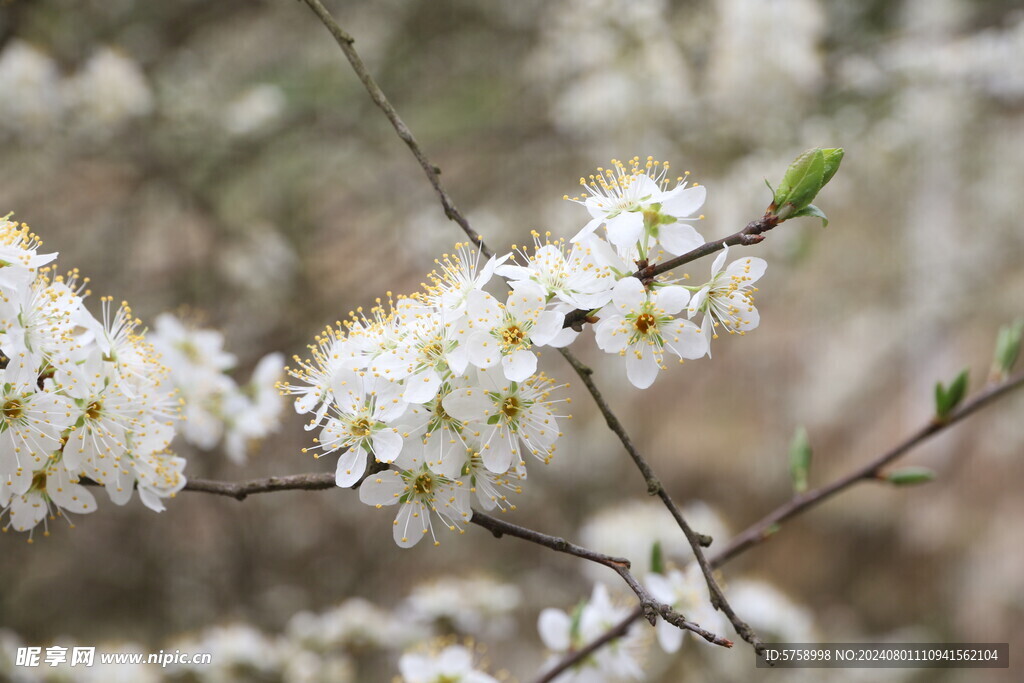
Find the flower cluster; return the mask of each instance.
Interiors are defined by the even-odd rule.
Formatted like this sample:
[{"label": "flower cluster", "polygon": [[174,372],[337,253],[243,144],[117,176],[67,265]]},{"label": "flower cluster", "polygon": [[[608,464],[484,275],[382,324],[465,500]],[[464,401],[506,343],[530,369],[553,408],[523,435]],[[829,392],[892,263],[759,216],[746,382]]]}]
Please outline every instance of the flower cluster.
[{"label": "flower cluster", "polygon": [[40,241],[27,227],[4,219],[0,223],[0,457],[0,514],[8,516],[3,530],[30,531],[49,515],[85,514],[96,510],[95,496],[79,482],[85,477],[103,487],[113,503],[124,505],[137,489],[142,503],[156,511],[163,510],[163,499],[172,496],[184,486],[183,460],[168,451],[178,417],[178,401],[153,346],[146,341],[127,303],[115,307],[110,297],[101,299],[102,314],[98,320],[83,305],[86,283],[74,271],[63,277],[54,270],[55,254],[39,254]]},{"label": "flower cluster", "polygon": [[268,354],[258,362],[248,383],[241,386],[226,372],[235,365],[236,357],[224,350],[224,337],[219,331],[189,326],[170,313],[164,313],[155,318],[155,326],[148,339],[161,356],[161,362],[170,369],[170,380],[183,400],[185,421],[181,431],[186,441],[203,450],[210,450],[223,440],[224,453],[236,464],[245,464],[250,445],[264,438],[279,427],[283,405],[282,397],[275,387],[284,374],[284,356],[279,353]]},{"label": "flower cluster", "polygon": [[517,492],[526,475],[527,455],[547,464],[554,457],[564,414],[555,392],[565,386],[538,369],[538,352],[544,347],[560,348],[573,343],[580,331],[566,322],[569,313],[582,311],[594,326],[598,347],[624,358],[628,380],[639,389],[651,386],[671,355],[681,361],[707,356],[718,329],[741,333],[758,325],[752,286],[765,270],[762,259],[746,258],[724,267],[725,253],[715,261],[710,282],[691,287],[661,278],[637,278],[633,273],[664,256],[685,254],[705,242],[690,223],[705,200],[705,189],[680,176],[671,184],[668,163],[633,158],[629,163],[616,162],[581,182],[589,196],[573,198],[587,208],[592,219],[568,242],[533,233],[533,246],[484,260],[480,251],[465,243],[443,257],[421,292],[379,300],[371,310],[356,309],[346,320],[327,327],[310,347],[312,358],[300,359],[287,372],[299,382],[280,387],[294,396],[297,412],[310,415],[308,430],[318,430],[314,452],[339,454],[335,481],[342,487],[360,486],[360,500],[376,507],[398,505],[393,538],[401,547],[410,547],[429,534],[437,545],[433,519],[456,531],[470,518],[473,495],[484,509],[510,509],[507,493]]}]

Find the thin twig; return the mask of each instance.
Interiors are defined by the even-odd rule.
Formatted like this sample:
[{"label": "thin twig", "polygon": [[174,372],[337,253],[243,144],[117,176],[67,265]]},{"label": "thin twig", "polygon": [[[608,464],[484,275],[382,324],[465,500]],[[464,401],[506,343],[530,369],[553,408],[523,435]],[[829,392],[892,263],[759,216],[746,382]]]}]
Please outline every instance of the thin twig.
[{"label": "thin twig", "polygon": [[713,570],[702,549],[706,538],[695,532],[685,519],[678,507],[665,489],[649,464],[633,443],[631,439],[595,384],[592,377],[593,371],[565,350],[559,349],[584,383],[605,419],[608,426],[616,435],[644,478],[650,495],[657,495],[671,514],[686,537],[705,579],[713,606],[724,613],[740,636],[754,647],[755,651],[759,654],[764,650],[764,645],[750,626],[737,615],[725,597],[713,574]]},{"label": "thin twig", "polygon": [[726,247],[735,245],[748,246],[760,243],[765,239],[764,233],[775,227],[781,222],[777,215],[767,213],[761,217],[751,222],[741,230],[727,237],[704,244],[684,254],[658,264],[654,264],[637,271],[633,276],[643,279],[649,279],[683,265],[716,252]]},{"label": "thin twig", "polygon": [[618,571],[623,568],[628,572],[631,564],[629,559],[610,556],[573,544],[560,537],[551,536],[534,530],[510,523],[474,510],[471,522],[488,530],[497,538],[507,535],[512,536],[568,554],[600,564]]},{"label": "thin twig", "polygon": [[334,18],[319,0],[304,0],[330,32],[339,46],[373,101],[384,113],[401,139],[408,147],[420,165],[437,194],[447,217],[456,222],[475,245],[479,247],[487,258],[493,254],[485,245],[480,235],[471,227],[466,219],[456,207],[440,181],[440,169],[429,161],[411,132],[367,70],[365,65],[354,47],[354,38],[340,27]]},{"label": "thin twig", "polygon": [[860,467],[826,485],[796,495],[735,536],[710,560],[713,567],[720,566],[735,556],[773,535],[778,524],[820,503],[859,482],[878,480],[883,468],[905,454],[919,444],[972,414],[990,402],[1024,385],[1024,372],[1020,372],[1004,381],[997,384],[991,384],[964,402],[944,420],[931,420],[899,444]]},{"label": "thin twig", "polygon": [[568,542],[562,538],[551,536],[474,511],[471,521],[491,531],[495,536],[510,535],[562,552],[604,565],[616,571],[636,595],[640,602],[641,612],[653,626],[658,616],[678,627],[693,632],[711,643],[726,647],[733,647],[733,642],[713,633],[688,620],[681,614],[668,605],[658,601],[644,588],[630,571],[630,560],[623,558],[616,558],[598,553]]}]

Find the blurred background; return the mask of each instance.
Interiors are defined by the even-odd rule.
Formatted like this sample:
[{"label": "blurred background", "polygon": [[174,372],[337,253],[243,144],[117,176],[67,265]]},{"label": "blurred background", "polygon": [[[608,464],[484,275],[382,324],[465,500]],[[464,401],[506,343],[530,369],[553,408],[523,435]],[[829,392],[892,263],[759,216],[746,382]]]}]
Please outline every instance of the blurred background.
[{"label": "blurred background", "polygon": [[[720,338],[713,358],[673,368],[642,394],[587,338],[575,346],[668,489],[720,543],[790,496],[787,447],[797,426],[806,426],[815,454],[810,483],[822,484],[880,453],[930,418],[933,385],[969,367],[975,390],[986,378],[998,327],[1024,314],[1024,203],[1024,9],[1012,0],[586,0],[505,2],[376,0],[327,4],[442,175],[453,200],[497,252],[525,241],[531,228],[570,238],[586,221],[585,209],[560,198],[609,158],[655,155],[709,188],[701,231],[709,241],[734,232],[762,213],[789,160],[808,146],[844,146],[843,168],[817,201],[832,221],[792,220],[748,252],[770,260],[758,297],[761,327],[744,337]],[[420,169],[365,93],[325,29],[302,3],[276,1],[7,0],[0,7],[0,211],[30,224],[65,268],[80,267],[95,294],[129,300],[143,321],[169,310],[223,331],[243,377],[270,350],[301,355],[317,330],[387,291],[411,292],[462,233],[446,219]],[[110,505],[29,545],[14,532],[0,537],[0,627],[10,643],[103,642],[153,652],[182,637],[214,649],[215,671],[177,674],[233,680],[391,680],[401,645],[337,639],[310,647],[307,671],[269,659],[273,644],[353,597],[407,616],[413,591],[439,592],[436,580],[494,582],[479,601],[501,614],[474,625],[420,604],[421,623],[450,633],[473,629],[492,671],[529,681],[545,658],[535,622],[543,606],[567,609],[589,595],[595,579],[619,592],[615,576],[595,574],[580,561],[475,529],[403,551],[390,543],[391,514],[363,506],[352,491],[256,495],[243,503],[184,492],[159,516],[138,504]],[[736,608],[771,640],[1009,642],[1015,660],[1024,641],[1023,396],[1002,401],[915,451],[904,462],[935,468],[937,481],[907,490],[865,484],[796,520],[721,571]],[[664,535],[679,563],[688,557],[582,389],[572,384],[573,420],[553,465],[532,472],[510,520],[611,552],[633,535]],[[243,466],[182,446],[190,476],[232,480],[335,468],[301,453],[310,436],[289,408],[283,427]],[[648,645],[649,681],[795,680],[792,671],[755,671],[750,650],[718,651],[690,640],[674,660]],[[802,680],[1019,681],[1012,671],[808,671]],[[571,382],[571,369],[555,354],[544,354],[546,371]],[[708,275],[710,261],[688,267],[696,282]],[[450,587],[441,607],[468,598]]]}]

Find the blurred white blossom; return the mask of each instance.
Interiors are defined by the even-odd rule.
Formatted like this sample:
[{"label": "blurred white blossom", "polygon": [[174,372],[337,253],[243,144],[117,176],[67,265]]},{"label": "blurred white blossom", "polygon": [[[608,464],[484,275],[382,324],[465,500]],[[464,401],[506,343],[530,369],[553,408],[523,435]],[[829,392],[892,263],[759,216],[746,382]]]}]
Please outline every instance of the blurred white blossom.
[{"label": "blurred white blossom", "polygon": [[109,134],[128,121],[150,114],[156,104],[147,78],[137,63],[124,53],[106,46],[96,51],[74,76],[65,81],[63,85],[67,109],[73,125],[88,133],[95,134]]},{"label": "blurred white blossom", "polygon": [[225,129],[233,135],[244,136],[256,133],[269,127],[281,117],[287,107],[287,100],[283,91],[277,86],[270,84],[259,84],[248,89],[231,102],[224,111],[223,122]]},{"label": "blurred white blossom", "polygon": [[60,86],[60,76],[56,62],[45,52],[19,39],[12,39],[4,48],[0,56],[0,128],[8,134],[22,135],[34,139],[52,131],[60,121],[63,113]]}]

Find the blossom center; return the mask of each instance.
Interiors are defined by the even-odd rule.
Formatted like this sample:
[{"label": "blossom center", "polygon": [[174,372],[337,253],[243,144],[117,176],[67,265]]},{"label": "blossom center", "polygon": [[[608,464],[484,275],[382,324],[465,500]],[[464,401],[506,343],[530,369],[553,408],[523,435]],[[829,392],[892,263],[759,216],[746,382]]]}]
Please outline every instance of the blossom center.
[{"label": "blossom center", "polygon": [[356,420],[352,423],[352,431],[355,436],[368,437],[372,434],[372,428],[370,422],[367,418],[363,417]]},{"label": "blossom center", "polygon": [[423,347],[423,353],[424,357],[432,361],[440,359],[443,355],[444,349],[443,345],[438,341],[433,341]]},{"label": "blossom center", "polygon": [[96,420],[100,418],[102,414],[102,404],[98,401],[92,401],[86,409],[85,416],[90,420]]},{"label": "blossom center", "polygon": [[6,400],[2,408],[3,417],[7,420],[15,420],[22,417],[24,414],[24,407],[20,400],[14,398]]},{"label": "blossom center", "polygon": [[412,485],[414,492],[421,495],[426,495],[431,493],[434,481],[432,474],[425,472],[416,477]]},{"label": "blossom center", "polygon": [[638,332],[644,335],[648,334],[653,329],[658,325],[655,316],[650,313],[643,313],[638,315],[634,321],[634,325]]},{"label": "blossom center", "polygon": [[510,324],[501,331],[501,339],[502,345],[506,351],[516,350],[524,346],[526,338],[526,333],[516,324]]},{"label": "blossom center", "polygon": [[504,399],[501,412],[507,419],[512,420],[516,418],[521,409],[521,405],[517,396],[511,396]]}]

